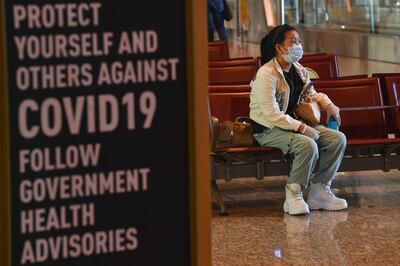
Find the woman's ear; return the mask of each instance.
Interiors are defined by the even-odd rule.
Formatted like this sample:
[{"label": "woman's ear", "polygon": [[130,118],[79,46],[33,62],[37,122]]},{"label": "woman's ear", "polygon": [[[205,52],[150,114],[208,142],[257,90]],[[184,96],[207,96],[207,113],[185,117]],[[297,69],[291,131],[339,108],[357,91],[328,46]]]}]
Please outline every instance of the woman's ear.
[{"label": "woman's ear", "polygon": [[276,45],[275,43],[275,50],[277,55],[280,54],[282,54],[282,49],[281,45],[277,43]]}]

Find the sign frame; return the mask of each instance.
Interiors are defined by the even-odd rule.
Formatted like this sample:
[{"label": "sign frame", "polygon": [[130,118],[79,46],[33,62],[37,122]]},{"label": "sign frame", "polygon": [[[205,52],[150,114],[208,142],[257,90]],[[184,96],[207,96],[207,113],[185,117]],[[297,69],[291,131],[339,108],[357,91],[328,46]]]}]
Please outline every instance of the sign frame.
[{"label": "sign frame", "polygon": [[[210,170],[208,124],[208,114],[207,110],[208,92],[207,88],[208,84],[207,21],[207,3],[202,0],[185,0],[187,67],[186,71],[187,79],[188,121],[189,187],[190,239],[190,257],[191,265],[211,265],[211,211]],[[11,266],[11,174],[9,122],[8,72],[7,63],[5,9],[5,1],[0,1],[0,20],[2,24],[0,31],[0,55],[2,68],[0,72],[0,82],[1,86],[0,95],[0,176],[0,265]]]}]

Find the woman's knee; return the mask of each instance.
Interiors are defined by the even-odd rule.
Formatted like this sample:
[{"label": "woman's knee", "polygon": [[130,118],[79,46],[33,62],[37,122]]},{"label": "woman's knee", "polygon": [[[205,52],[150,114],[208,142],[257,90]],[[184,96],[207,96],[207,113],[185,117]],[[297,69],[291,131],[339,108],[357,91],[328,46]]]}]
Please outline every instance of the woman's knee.
[{"label": "woman's knee", "polygon": [[304,156],[312,158],[318,159],[319,155],[319,150],[318,146],[316,142],[310,138],[305,136],[302,136],[302,137],[299,142],[300,142],[299,146],[298,153],[300,156]]},{"label": "woman's knee", "polygon": [[343,133],[339,131],[334,131],[334,133],[332,133],[332,144],[337,147],[341,149],[341,150],[346,148],[347,143],[347,139],[344,133]]}]

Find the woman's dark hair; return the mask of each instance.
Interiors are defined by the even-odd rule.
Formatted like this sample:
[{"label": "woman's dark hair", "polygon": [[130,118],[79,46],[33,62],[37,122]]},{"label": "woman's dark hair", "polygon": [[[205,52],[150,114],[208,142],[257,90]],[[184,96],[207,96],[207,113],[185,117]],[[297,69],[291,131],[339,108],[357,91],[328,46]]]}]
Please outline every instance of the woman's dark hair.
[{"label": "woman's dark hair", "polygon": [[297,31],[295,28],[287,24],[283,24],[275,27],[261,40],[260,48],[261,56],[261,63],[262,65],[266,63],[276,56],[275,45],[278,43],[282,45],[285,39],[285,34],[290,31]]}]

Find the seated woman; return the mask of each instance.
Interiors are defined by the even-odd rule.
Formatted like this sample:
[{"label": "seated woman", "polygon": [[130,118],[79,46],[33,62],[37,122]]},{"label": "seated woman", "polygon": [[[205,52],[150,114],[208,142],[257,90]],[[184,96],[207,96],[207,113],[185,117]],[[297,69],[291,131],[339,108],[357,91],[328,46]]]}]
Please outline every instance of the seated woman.
[{"label": "seated woman", "polygon": [[[291,215],[308,214],[310,209],[341,210],[347,208],[347,200],[338,198],[333,194],[330,188],[332,182],[335,177],[342,160],[346,146],[346,138],[343,133],[319,125],[314,128],[297,119],[293,113],[298,100],[310,96],[326,111],[327,117],[333,116],[340,126],[340,111],[325,94],[317,93],[312,86],[308,86],[310,82],[308,73],[302,65],[298,63],[303,53],[299,35],[296,29],[286,24],[274,28],[261,40],[261,60],[263,65],[258,71],[255,78],[251,83],[250,108],[250,117],[253,123],[253,135],[260,145],[278,148],[285,154],[289,153],[294,157],[286,187],[286,199],[283,207],[285,212]],[[310,191],[306,203],[303,198],[303,192],[308,186],[318,158],[319,164],[315,175],[311,180]]]}]

